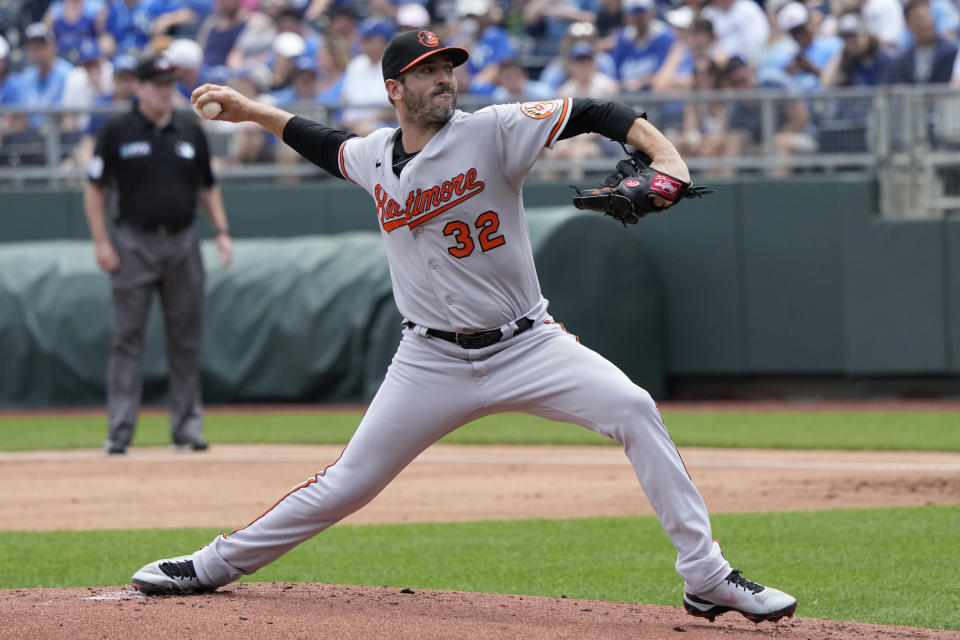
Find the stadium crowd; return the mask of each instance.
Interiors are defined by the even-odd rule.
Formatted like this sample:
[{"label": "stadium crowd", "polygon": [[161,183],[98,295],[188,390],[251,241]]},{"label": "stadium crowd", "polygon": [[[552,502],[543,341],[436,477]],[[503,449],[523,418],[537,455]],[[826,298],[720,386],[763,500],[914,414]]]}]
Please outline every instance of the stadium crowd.
[{"label": "stadium crowd", "polygon": [[[43,164],[46,117],[35,110],[58,107],[80,109],[127,102],[135,95],[134,66],[139,55],[161,52],[178,68],[178,87],[185,107],[192,89],[204,82],[228,83],[244,94],[293,110],[306,105],[327,105],[331,124],[362,134],[395,122],[381,78],[380,59],[390,38],[399,30],[424,28],[472,51],[469,63],[457,68],[461,94],[495,102],[549,99],[560,96],[612,98],[643,105],[643,94],[762,88],[784,89],[797,97],[777,108],[775,144],[778,154],[807,153],[831,148],[831,132],[865,129],[866,105],[852,101],[824,113],[811,113],[809,97],[825,87],[960,82],[957,38],[960,16],[955,0],[793,0],[579,0],[139,0],[1,0],[0,5],[0,105],[23,111],[8,111],[0,121],[0,165]],[[761,139],[757,102],[679,101],[665,102],[655,120],[687,155],[730,156],[744,154]],[[209,123],[231,141],[220,163],[300,162],[258,127]],[[104,116],[67,114],[57,122],[63,146],[73,162],[84,163]],[[557,145],[552,156],[587,158],[617,152],[603,139],[581,136]]]}]

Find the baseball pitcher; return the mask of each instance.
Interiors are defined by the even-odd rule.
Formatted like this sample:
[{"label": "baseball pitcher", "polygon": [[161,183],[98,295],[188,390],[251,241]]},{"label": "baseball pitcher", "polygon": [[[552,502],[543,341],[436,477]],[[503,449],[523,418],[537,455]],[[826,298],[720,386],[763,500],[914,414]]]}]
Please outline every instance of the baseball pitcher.
[{"label": "baseball pitcher", "polygon": [[649,394],[601,356],[582,345],[550,316],[537,279],[522,203],[521,187],[542,149],[571,136],[594,131],[645,152],[619,168],[602,189],[577,192],[576,206],[603,211],[626,223],[687,197],[698,197],[708,190],[691,186],[688,169],[671,143],[642,116],[623,104],[587,99],[566,99],[491,106],[470,114],[456,109],[457,85],[453,69],[469,59],[466,49],[444,45],[433,32],[412,30],[395,36],[381,61],[385,87],[401,127],[381,129],[361,138],[244,98],[229,88],[205,84],[191,95],[195,107],[223,121],[254,121],[336,177],[356,183],[371,195],[388,256],[395,301],[404,318],[402,338],[384,381],[339,459],[289,492],[268,511],[243,528],[217,538],[194,554],[151,562],[133,575],[131,584],[148,595],[210,591],[258,570],[369,502],[424,449],[458,427],[489,414],[514,410],[580,425],[621,442],[640,483],[678,554],[675,568],[685,582],[684,606],[689,613],[712,620],[718,614],[735,610],[754,622],[792,616],[798,603],[792,596],[744,578],[724,557],[712,536],[708,513]]}]

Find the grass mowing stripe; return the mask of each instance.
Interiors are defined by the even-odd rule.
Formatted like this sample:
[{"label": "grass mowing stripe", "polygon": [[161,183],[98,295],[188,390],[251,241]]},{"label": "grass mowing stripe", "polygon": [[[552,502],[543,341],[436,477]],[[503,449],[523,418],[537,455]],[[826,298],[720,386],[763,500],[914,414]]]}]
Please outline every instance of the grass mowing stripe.
[{"label": "grass mowing stripe", "polygon": [[[673,438],[679,446],[751,447],[756,448],[908,450],[960,451],[960,412],[822,413],[707,413],[674,411],[663,415]],[[220,414],[207,416],[206,435],[214,443],[342,444],[349,439],[362,416],[359,412],[332,413]],[[508,413],[487,417],[462,428],[445,438],[442,442],[462,444],[617,444],[607,438],[573,425],[553,422],[523,414]],[[100,447],[105,435],[105,417],[70,416],[66,417],[0,417],[0,451]],[[166,416],[148,415],[141,418],[133,445],[164,445],[170,443]]]},{"label": "grass mowing stripe", "polygon": [[[674,551],[654,517],[568,519],[334,527],[245,580],[260,581],[302,581],[509,593],[679,605],[683,585],[673,571]],[[955,569],[955,534],[960,528],[960,506],[714,515],[714,534],[723,541],[727,555],[748,577],[782,588],[800,599],[799,616],[960,630],[960,612],[955,605],[960,579]],[[0,534],[0,588],[14,588],[125,584],[132,572],[150,560],[189,552],[211,541],[217,530],[180,530],[6,533]]]}]

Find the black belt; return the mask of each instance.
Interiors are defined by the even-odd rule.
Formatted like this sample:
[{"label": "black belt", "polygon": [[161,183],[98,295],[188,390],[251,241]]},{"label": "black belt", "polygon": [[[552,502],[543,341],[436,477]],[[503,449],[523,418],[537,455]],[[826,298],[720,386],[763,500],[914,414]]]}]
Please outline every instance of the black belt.
[{"label": "black belt", "polygon": [[[427,328],[426,335],[439,338],[453,343],[465,349],[480,349],[495,344],[503,338],[503,333],[501,329],[496,329],[472,333],[457,333]],[[524,317],[516,321],[517,328],[513,335],[517,335],[531,328],[534,323],[531,319]],[[416,327],[415,323],[409,321],[404,324],[409,328]]]},{"label": "black belt", "polygon": [[117,220],[118,224],[126,226],[141,232],[157,234],[158,235],[174,235],[182,232],[191,227],[193,223],[193,219],[153,222],[145,222],[122,219]]}]

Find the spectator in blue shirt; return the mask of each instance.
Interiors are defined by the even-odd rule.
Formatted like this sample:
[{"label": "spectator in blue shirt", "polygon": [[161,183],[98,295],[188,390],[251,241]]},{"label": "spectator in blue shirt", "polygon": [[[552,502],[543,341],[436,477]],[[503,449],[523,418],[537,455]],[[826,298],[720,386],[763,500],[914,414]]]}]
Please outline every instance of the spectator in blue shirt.
[{"label": "spectator in blue shirt", "polygon": [[60,2],[54,2],[48,9],[43,21],[52,32],[57,46],[58,55],[76,65],[81,43],[87,40],[95,39],[103,32],[107,16],[107,8],[102,0],[64,0]]},{"label": "spectator in blue shirt", "polygon": [[[22,71],[15,82],[14,104],[31,109],[55,107],[61,104],[66,79],[73,66],[57,57],[52,32],[42,23],[34,23],[25,28],[26,51],[31,64]],[[32,114],[29,120],[29,127],[34,128],[41,126],[46,117],[41,114]]]},{"label": "spectator in blue shirt", "polygon": [[139,0],[113,0],[109,7],[106,23],[106,35],[110,37],[102,44],[106,53],[127,54],[142,50],[150,39],[150,29],[152,18],[148,11],[147,2]]},{"label": "spectator in blue shirt", "polygon": [[[113,59],[112,64],[113,90],[112,94],[99,96],[94,100],[94,107],[103,107],[112,106],[128,108],[130,103],[134,98],[138,84],[135,74],[137,61],[132,55],[123,54]],[[96,137],[105,124],[113,117],[114,113],[100,113],[91,115],[78,145],[74,152],[75,165],[79,167],[87,167],[92,156]]]},{"label": "spectator in blue shirt", "polygon": [[656,17],[656,9],[653,0],[624,0],[625,25],[621,30],[611,54],[617,65],[619,79],[623,91],[635,91],[649,88],[654,75],[663,64],[675,39],[672,29]]},{"label": "spectator in blue shirt", "polygon": [[312,56],[304,55],[294,60],[294,68],[291,85],[273,93],[276,105],[281,107],[301,103],[317,103],[319,71],[315,60]]},{"label": "spectator in blue shirt", "polygon": [[820,83],[822,87],[853,86],[858,87],[879,85],[885,65],[889,60],[889,55],[885,52],[879,39],[868,32],[858,11],[841,14],[837,21],[837,32],[843,43],[842,49],[837,51],[821,72]]},{"label": "spectator in blue shirt", "polygon": [[216,0],[216,13],[208,17],[201,27],[197,37],[197,42],[204,48],[204,65],[209,67],[226,65],[230,53],[247,26],[248,12],[244,9],[240,0]]},{"label": "spectator in blue shirt", "polygon": [[13,94],[13,82],[14,76],[11,72],[9,64],[9,57],[10,49],[9,45],[4,37],[0,34],[0,104],[4,104],[12,102]]},{"label": "spectator in blue shirt", "polygon": [[182,11],[181,16],[186,19],[178,22],[175,26],[173,31],[178,38],[195,38],[200,26],[213,12],[214,4],[214,0],[177,0],[180,10]]},{"label": "spectator in blue shirt", "polygon": [[[121,54],[112,60],[113,80],[113,92],[108,95],[100,96],[95,99],[95,106],[100,107],[113,104],[128,105],[134,98],[138,84],[135,74],[137,59],[128,54]],[[86,128],[86,133],[90,138],[90,151],[92,151],[93,142],[102,127],[111,118],[113,114],[93,114],[90,118]]]},{"label": "spectator in blue shirt", "polygon": [[[151,21],[150,28],[150,36],[171,36],[194,37],[197,31],[198,23],[201,19],[192,7],[197,3],[186,0],[150,0],[147,4],[147,12]],[[206,4],[208,0],[197,0],[201,7]],[[209,6],[201,10],[208,12]]]},{"label": "spectator in blue shirt", "polygon": [[806,6],[800,2],[790,2],[777,12],[777,24],[781,31],[789,34],[793,41],[794,46],[784,50],[786,55],[764,59],[760,69],[782,71],[791,76],[794,83],[801,91],[812,92],[820,89],[820,73],[834,55],[843,48],[843,40],[834,36],[816,37],[810,24],[810,13]]},{"label": "spectator in blue shirt", "polygon": [[324,40],[317,56],[318,64],[321,74],[319,85],[318,102],[331,104],[340,102],[344,81],[345,71],[351,60],[349,49],[349,43],[335,36],[327,36]]},{"label": "spectator in blue shirt", "polygon": [[937,33],[946,39],[956,40],[958,33],[958,27],[960,27],[960,9],[953,3],[949,0],[930,0],[930,6],[935,22]]},{"label": "spectator in blue shirt", "polygon": [[461,14],[461,22],[473,22],[476,26],[474,42],[470,48],[471,54],[466,66],[471,78],[471,92],[476,93],[475,87],[486,86],[492,87],[496,83],[499,63],[508,59],[515,58],[518,52],[506,30],[500,26],[504,13],[493,0],[471,0],[463,4]]},{"label": "spectator in blue shirt", "polygon": [[539,77],[540,81],[556,89],[568,79],[567,66],[570,49],[578,43],[586,42],[596,49],[595,60],[599,72],[613,79],[618,77],[616,63],[609,53],[602,51],[601,43],[597,29],[592,23],[571,23],[561,46],[560,53],[549,62],[543,69]]},{"label": "spectator in blue shirt", "polygon": [[560,52],[561,42],[571,23],[582,22],[596,23],[599,7],[599,0],[530,0],[523,9],[523,18],[530,36],[534,37],[534,53],[539,56],[555,56]]},{"label": "spectator in blue shirt", "polygon": [[[859,12],[855,10],[841,15],[837,20],[837,32],[843,41],[843,48],[834,55],[821,72],[820,83],[823,87],[873,86],[878,85],[891,57],[884,49],[879,38],[868,32]],[[842,97],[821,101],[816,113],[821,153],[840,152],[847,153],[868,151],[868,133],[873,100],[870,96],[862,97]]]},{"label": "spectator in blue shirt", "polygon": [[556,97],[556,92],[551,86],[539,81],[530,79],[526,70],[517,59],[509,59],[501,62],[499,66],[499,76],[497,85],[490,94],[492,101],[499,103],[505,103],[538,100],[546,100]]}]

